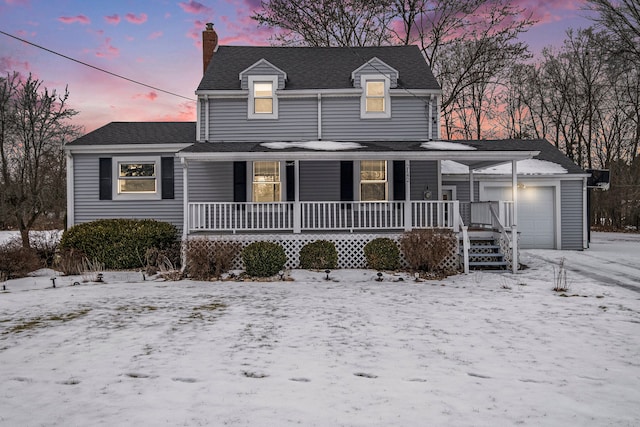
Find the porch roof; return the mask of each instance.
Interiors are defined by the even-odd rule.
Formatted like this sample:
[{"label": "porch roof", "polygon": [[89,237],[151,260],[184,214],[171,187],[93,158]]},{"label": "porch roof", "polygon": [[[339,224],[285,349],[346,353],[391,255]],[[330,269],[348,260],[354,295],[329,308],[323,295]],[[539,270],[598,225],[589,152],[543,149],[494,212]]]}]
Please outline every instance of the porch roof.
[{"label": "porch roof", "polygon": [[[354,160],[373,159],[396,160],[453,160],[473,168],[485,167],[515,160],[531,159],[541,152],[527,148],[525,144],[513,147],[503,144],[488,144],[477,141],[453,142],[419,140],[417,141],[311,141],[287,142],[198,142],[178,152],[177,156],[183,159],[205,161],[242,161],[259,159],[274,160]],[[319,148],[324,145],[330,148]]]}]

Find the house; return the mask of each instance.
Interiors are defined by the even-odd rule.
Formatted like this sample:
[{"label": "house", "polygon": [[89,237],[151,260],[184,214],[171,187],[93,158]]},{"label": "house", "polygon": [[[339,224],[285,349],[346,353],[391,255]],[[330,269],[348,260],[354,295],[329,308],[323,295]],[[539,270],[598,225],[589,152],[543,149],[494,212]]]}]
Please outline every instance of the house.
[{"label": "house", "polygon": [[281,242],[295,268],[299,249],[307,242],[323,238],[337,243],[340,267],[363,267],[362,246],[379,235],[397,238],[404,231],[419,228],[448,228],[460,234],[465,270],[482,258],[471,248],[474,238],[492,238],[501,249],[493,264],[517,266],[517,247],[538,247],[581,250],[586,247],[586,174],[547,141],[442,141],[440,137],[440,114],[441,90],[417,46],[337,48],[218,46],[212,23],[203,32],[203,77],[197,89],[197,121],[193,123],[110,123],[68,144],[68,226],[105,217],[155,218],[176,224],[185,240],[198,236],[245,242],[268,240]]}]

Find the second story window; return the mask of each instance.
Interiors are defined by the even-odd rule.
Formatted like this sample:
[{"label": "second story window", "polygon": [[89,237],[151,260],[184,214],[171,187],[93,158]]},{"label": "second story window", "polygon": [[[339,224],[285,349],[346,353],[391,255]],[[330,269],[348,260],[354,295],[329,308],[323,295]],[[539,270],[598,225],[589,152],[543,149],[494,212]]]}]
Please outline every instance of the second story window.
[{"label": "second story window", "polygon": [[384,113],[385,109],[385,98],[384,81],[372,80],[368,80],[366,83],[366,104],[365,108],[367,113]]},{"label": "second story window", "polygon": [[254,82],[253,86],[254,110],[254,114],[273,114],[273,82]]},{"label": "second story window", "polygon": [[391,117],[390,95],[389,91],[390,85],[390,81],[388,77],[383,75],[361,75],[362,96],[361,103],[361,118],[366,119],[389,118]]},{"label": "second story window", "polygon": [[249,92],[248,105],[248,119],[278,119],[278,105],[276,93],[278,82],[277,76],[248,76],[248,83]]}]

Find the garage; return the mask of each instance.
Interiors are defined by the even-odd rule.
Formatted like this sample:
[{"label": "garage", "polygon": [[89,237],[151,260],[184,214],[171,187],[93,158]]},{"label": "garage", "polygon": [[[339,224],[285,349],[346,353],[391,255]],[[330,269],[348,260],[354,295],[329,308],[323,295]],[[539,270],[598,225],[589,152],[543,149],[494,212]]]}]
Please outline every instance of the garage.
[{"label": "garage", "polygon": [[[543,249],[555,249],[555,187],[549,186],[527,186],[518,189],[518,218],[519,244],[520,248]],[[492,187],[486,186],[484,190],[483,201],[511,200],[511,187]]]}]

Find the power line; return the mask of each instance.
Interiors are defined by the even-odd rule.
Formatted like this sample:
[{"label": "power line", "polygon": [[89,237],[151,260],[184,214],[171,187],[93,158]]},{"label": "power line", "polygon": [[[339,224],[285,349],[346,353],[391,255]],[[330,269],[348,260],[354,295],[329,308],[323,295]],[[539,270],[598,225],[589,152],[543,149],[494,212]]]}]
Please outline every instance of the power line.
[{"label": "power line", "polygon": [[131,79],[96,66],[84,62],[60,53],[31,42],[0,30],[0,34],[2,34],[25,43],[48,52],[61,57],[110,75],[148,88],[174,96],[192,101],[196,99],[188,97],[153,86]]}]

